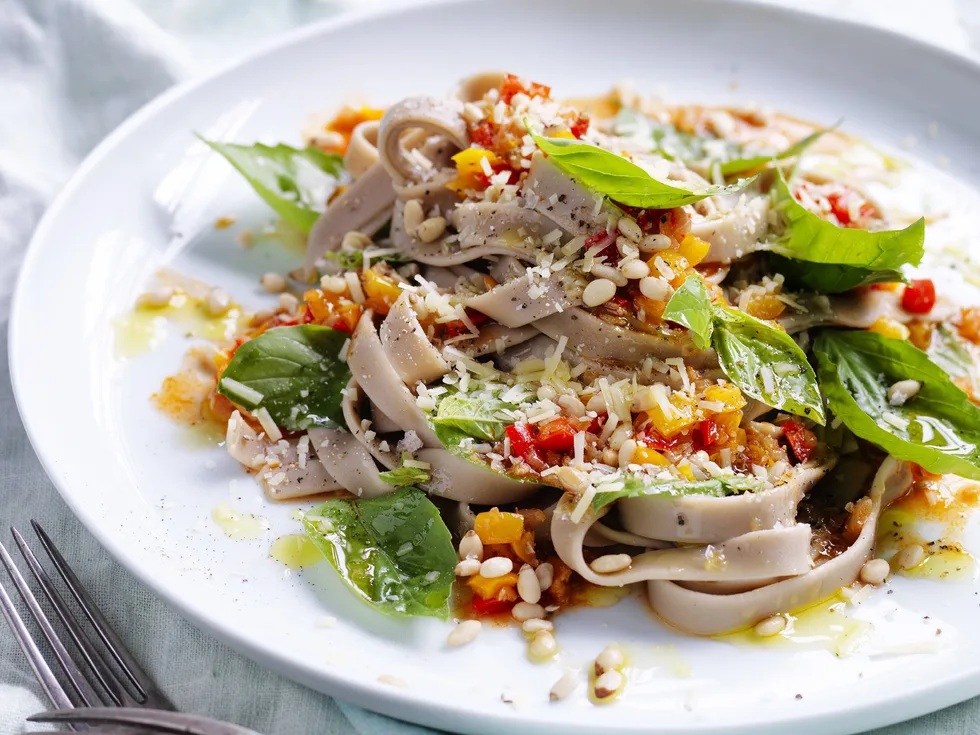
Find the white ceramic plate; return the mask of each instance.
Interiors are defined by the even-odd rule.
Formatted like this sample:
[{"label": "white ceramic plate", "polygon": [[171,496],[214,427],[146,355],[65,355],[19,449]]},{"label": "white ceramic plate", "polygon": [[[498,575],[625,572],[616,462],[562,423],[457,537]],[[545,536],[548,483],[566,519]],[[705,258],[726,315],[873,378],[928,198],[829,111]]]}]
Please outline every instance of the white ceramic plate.
[{"label": "white ceramic plate", "polygon": [[[565,0],[489,0],[468,4],[428,5],[393,14],[314,25],[209,78],[173,90],[137,113],[91,155],[46,215],[31,244],[16,296],[10,338],[13,381],[21,413],[38,454],[69,505],[115,557],[203,629],[286,676],[374,710],[456,732],[624,732],[850,732],[909,718],[980,693],[980,636],[975,635],[975,587],[900,579],[859,608],[858,616],[875,620],[874,644],[839,659],[825,649],[753,648],[680,636],[656,622],[635,597],[609,610],[579,610],[557,620],[562,653],[555,663],[536,667],[525,660],[525,644],[515,630],[491,630],[464,649],[445,649],[447,626],[431,620],[403,621],[376,615],[347,593],[326,564],[295,575],[267,557],[271,539],[297,529],[288,506],[272,507],[223,450],[190,445],[182,432],[153,410],[147,398],[176,367],[187,344],[174,326],[169,340],[150,355],[124,363],[114,357],[112,319],[127,310],[155,268],[166,265],[227,288],[236,298],[257,308],[268,299],[256,285],[259,273],[290,268],[297,257],[269,243],[245,250],[233,241],[236,229],[268,223],[270,214],[225,163],[195,147],[193,131],[240,141],[294,141],[308,112],[332,108],[354,93],[383,104],[417,92],[441,93],[468,72],[502,66],[551,84],[559,95],[597,93],[624,77],[681,101],[756,101],[827,124],[845,117],[847,130],[890,145],[915,134],[923,158],[947,157],[956,176],[976,184],[980,170],[980,68],[935,49],[883,32],[767,7],[718,0],[648,2]],[[567,667],[584,667],[611,640],[626,644],[634,663],[627,694],[614,706],[592,706],[581,689],[565,703],[548,704],[547,691]],[[260,541],[233,541],[208,519],[220,501],[269,518],[273,529]],[[882,644],[938,640],[937,652],[913,656],[881,655]],[[215,231],[216,217],[238,214],[237,228]],[[338,618],[336,628],[316,627],[324,614]],[[942,132],[934,141],[923,134],[932,121]]]}]

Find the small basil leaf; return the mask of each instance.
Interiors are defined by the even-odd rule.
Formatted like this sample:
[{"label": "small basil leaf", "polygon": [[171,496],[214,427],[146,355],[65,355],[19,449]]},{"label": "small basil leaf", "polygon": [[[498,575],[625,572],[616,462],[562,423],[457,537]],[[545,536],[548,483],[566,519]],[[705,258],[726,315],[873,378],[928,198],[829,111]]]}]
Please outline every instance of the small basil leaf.
[{"label": "small basil leaf", "polygon": [[[903,230],[871,232],[866,230],[838,227],[813,213],[797,202],[781,172],[777,172],[771,193],[773,209],[779,213],[781,222],[776,227],[777,236],[769,245],[770,250],[785,257],[812,263],[856,267],[870,272],[895,271],[905,264],[919,265],[924,251],[924,219],[919,220]],[[822,273],[818,268],[814,277],[815,284],[836,288],[854,281],[857,276],[849,271],[831,271]],[[860,278],[865,279],[870,274],[864,273]]]},{"label": "small basil leaf", "polygon": [[447,619],[457,557],[449,531],[432,502],[419,489],[409,487],[376,498],[352,500],[342,499],[330,500],[308,512],[302,521],[308,536],[335,568],[349,588],[366,603],[383,613],[396,616],[428,616]]},{"label": "small basil leaf", "polygon": [[598,490],[592,502],[593,509],[597,510],[611,503],[624,498],[633,498],[657,495],[681,496],[690,495],[702,495],[714,497],[722,497],[761,490],[765,486],[765,482],[755,477],[730,477],[724,476],[701,481],[689,481],[674,479],[660,481],[649,477],[630,475],[623,478],[623,489],[604,492]]},{"label": "small basil leaf", "polygon": [[727,178],[752,173],[772,162],[778,162],[799,157],[821,137],[834,129],[836,125],[830,128],[817,130],[781,152],[769,156],[761,155],[724,161],[719,166],[721,175]]},{"label": "small basil leaf", "polygon": [[418,485],[424,485],[431,481],[431,476],[429,472],[423,468],[407,466],[402,466],[391,470],[379,472],[379,478],[386,483],[399,487]]},{"label": "small basil leaf", "polygon": [[272,328],[239,346],[218,382],[218,392],[248,409],[266,408],[276,424],[292,431],[304,430],[312,426],[329,426],[344,425],[341,403],[343,390],[352,376],[349,369],[339,356],[349,335],[328,327],[312,325]]},{"label": "small basil leaf", "polygon": [[825,421],[823,403],[814,372],[803,351],[790,336],[778,328],[735,309],[721,308],[716,310],[716,319],[712,342],[722,368],[728,378],[739,387],[742,392],[772,407],[811,419],[822,425]]},{"label": "small basil leaf", "polygon": [[691,332],[696,345],[700,349],[706,349],[710,344],[714,321],[714,309],[706,287],[701,278],[693,276],[686,279],[669,300],[662,316],[663,319],[677,323],[688,328]]},{"label": "small basil leaf", "polygon": [[483,394],[452,393],[443,398],[438,404],[435,415],[429,418],[435,434],[443,441],[443,434],[451,444],[458,444],[457,434],[478,440],[495,442],[501,438],[505,427],[514,421],[501,418],[499,414],[501,409],[511,407],[496,397]]},{"label": "small basil leaf", "polygon": [[972,378],[975,370],[975,364],[969,343],[946,324],[942,324],[934,330],[927,354],[934,363],[952,377],[963,377]]},{"label": "small basil leaf", "polygon": [[715,195],[735,193],[743,189],[751,183],[753,179],[743,180],[729,186],[707,186],[695,191],[669,185],[654,178],[642,168],[615,153],[572,139],[549,139],[532,134],[533,139],[541,150],[547,154],[556,165],[583,185],[614,201],[625,205],[644,208],[668,209],[690,204]]},{"label": "small basil leaf", "polygon": [[783,274],[787,281],[796,289],[828,294],[844,292],[856,287],[878,283],[899,283],[908,281],[904,274],[897,270],[873,270],[855,266],[808,262],[789,258],[774,254],[770,254],[773,271]]},{"label": "small basil leaf", "polygon": [[203,142],[220,154],[240,172],[260,197],[285,221],[308,234],[336,188],[344,170],[342,156],[329,154],[313,147],[298,149],[282,144],[268,146],[263,144],[243,145],[216,142],[200,138]]},{"label": "small basil leaf", "polygon": [[[818,361],[820,384],[831,411],[857,436],[877,445],[895,457],[914,462],[934,473],[953,473],[972,479],[980,479],[980,411],[950,379],[946,372],[931,361],[926,354],[906,341],[886,338],[876,333],[865,331],[823,330],[815,341],[814,352]],[[919,381],[922,387],[917,394],[898,407],[890,405],[887,389],[895,383],[907,379]]]}]

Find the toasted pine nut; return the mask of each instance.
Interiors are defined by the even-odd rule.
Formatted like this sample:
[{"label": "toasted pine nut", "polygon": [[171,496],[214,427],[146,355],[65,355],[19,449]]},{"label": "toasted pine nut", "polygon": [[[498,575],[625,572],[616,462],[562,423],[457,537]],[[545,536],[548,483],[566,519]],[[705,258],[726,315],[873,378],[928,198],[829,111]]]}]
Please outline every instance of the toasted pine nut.
[{"label": "toasted pine nut", "polygon": [[549,693],[549,698],[552,702],[563,700],[572,694],[579,687],[579,677],[573,672],[569,671],[564,674],[552,687]]},{"label": "toasted pine nut", "polygon": [[447,638],[447,645],[454,647],[461,646],[474,640],[482,629],[482,623],[478,620],[465,620],[458,623],[454,629],[449,634]]},{"label": "toasted pine nut", "polygon": [[541,385],[536,392],[536,397],[541,401],[549,400],[554,401],[557,396],[557,392],[551,385]]},{"label": "toasted pine nut", "polygon": [[632,559],[628,554],[609,554],[597,558],[590,563],[590,568],[597,573],[604,574],[608,574],[622,571],[630,567]]},{"label": "toasted pine nut", "polygon": [[599,263],[592,266],[591,271],[592,275],[599,279],[606,279],[614,283],[616,287],[621,287],[627,285],[628,280],[624,273],[617,268],[612,266]]},{"label": "toasted pine nut", "polygon": [[541,618],[531,618],[526,620],[522,624],[522,631],[527,634],[534,634],[543,631],[554,631],[554,626],[552,622]]},{"label": "toasted pine nut", "polygon": [[287,287],[287,280],[281,275],[274,272],[268,272],[261,277],[260,282],[263,288],[270,293],[281,293],[285,291]]},{"label": "toasted pine nut", "polygon": [[512,610],[512,617],[519,622],[524,622],[533,619],[539,619],[545,616],[545,609],[540,605],[522,601],[515,604]]},{"label": "toasted pine nut", "polygon": [[360,232],[352,230],[347,232],[343,237],[341,243],[341,247],[345,250],[362,250],[373,243],[370,237]]},{"label": "toasted pine nut", "polygon": [[923,547],[917,543],[904,548],[895,555],[894,562],[899,569],[908,570],[918,566],[926,558],[926,553]]},{"label": "toasted pine nut", "polygon": [[636,221],[628,217],[621,217],[618,221],[617,228],[621,234],[627,237],[634,242],[640,242],[644,236],[643,231]]},{"label": "toasted pine nut", "polygon": [[445,217],[432,217],[425,220],[416,228],[416,236],[422,243],[431,243],[440,237],[445,233],[447,224]]},{"label": "toasted pine nut", "polygon": [[890,567],[888,562],[882,559],[871,559],[862,566],[859,576],[860,580],[866,584],[877,585],[883,584],[887,578],[890,571]]},{"label": "toasted pine nut", "polygon": [[459,559],[472,558],[482,562],[484,553],[482,541],[474,530],[470,530],[462,538],[459,545]]},{"label": "toasted pine nut", "polygon": [[671,244],[671,240],[668,236],[660,234],[646,235],[640,242],[640,249],[647,251],[656,251],[668,249]]},{"label": "toasted pine nut", "polygon": [[650,269],[648,265],[642,260],[630,260],[621,266],[620,269],[625,278],[632,280],[636,280],[641,279],[649,275]]},{"label": "toasted pine nut", "polygon": [[599,278],[589,282],[585,288],[582,295],[583,303],[588,307],[595,307],[607,302],[615,296],[616,289],[616,285],[613,281],[606,278]]},{"label": "toasted pine nut", "polygon": [[517,590],[522,600],[528,603],[538,603],[541,597],[541,589],[540,584],[533,568],[526,564],[520,569],[517,586]]},{"label": "toasted pine nut", "polygon": [[576,493],[583,493],[587,489],[589,484],[588,480],[584,474],[570,466],[565,465],[559,468],[557,472],[557,479],[564,489]]},{"label": "toasted pine nut", "polygon": [[554,657],[558,649],[556,640],[550,631],[543,630],[535,634],[529,643],[528,652],[530,657],[536,661],[542,662]]},{"label": "toasted pine nut", "polygon": [[455,569],[455,575],[463,577],[475,575],[479,573],[481,567],[481,563],[478,559],[472,558],[465,558],[458,563]]},{"label": "toasted pine nut", "polygon": [[495,578],[503,576],[511,572],[513,568],[513,564],[512,560],[506,557],[494,557],[484,561],[481,565],[480,572],[480,576],[487,578]]},{"label": "toasted pine nut", "polygon": [[599,699],[605,699],[614,695],[622,688],[625,683],[625,678],[622,673],[614,669],[605,672],[595,680],[594,689],[595,696]]},{"label": "toasted pine nut", "polygon": [[896,382],[888,388],[887,394],[890,406],[900,406],[913,397],[921,390],[922,383],[915,380],[909,379]]},{"label": "toasted pine nut", "polygon": [[211,316],[216,317],[223,315],[228,311],[231,305],[231,301],[227,292],[220,288],[213,288],[208,293],[205,304],[208,312]]},{"label": "toasted pine nut", "polygon": [[175,289],[168,286],[162,286],[142,294],[137,299],[136,306],[146,308],[162,308],[168,305],[175,293]]},{"label": "toasted pine nut", "polygon": [[642,295],[653,300],[661,301],[666,299],[670,296],[671,287],[663,277],[647,276],[639,280],[639,287]]},{"label": "toasted pine nut", "polygon": [[777,635],[785,629],[787,620],[781,615],[774,615],[770,617],[762,620],[755,625],[753,629],[755,634],[761,637],[772,637]]},{"label": "toasted pine nut", "polygon": [[334,275],[325,275],[320,280],[320,287],[324,290],[332,293],[341,294],[347,291],[347,285],[346,281],[342,276]]},{"label": "toasted pine nut", "polygon": [[568,394],[564,394],[558,397],[557,402],[569,415],[576,418],[580,418],[585,415],[586,409],[583,403],[575,396]]},{"label": "toasted pine nut", "polygon": [[538,579],[541,591],[546,591],[550,588],[553,581],[554,569],[553,565],[549,562],[545,562],[540,564],[535,570],[535,573]]},{"label": "toasted pine nut", "polygon": [[282,293],[279,297],[279,303],[281,308],[291,314],[295,313],[299,305],[299,299],[294,295],[290,293]]},{"label": "toasted pine nut", "polygon": [[630,463],[637,447],[637,442],[631,438],[623,441],[623,442],[619,450],[619,463],[620,469],[625,469]]},{"label": "toasted pine nut", "polygon": [[607,671],[620,668],[624,662],[624,656],[618,646],[613,645],[609,645],[597,656],[594,662],[594,668],[596,676],[600,676]]},{"label": "toasted pine nut", "polygon": [[421,202],[417,199],[412,199],[405,202],[403,212],[403,223],[405,231],[413,236],[425,217],[423,208]]}]

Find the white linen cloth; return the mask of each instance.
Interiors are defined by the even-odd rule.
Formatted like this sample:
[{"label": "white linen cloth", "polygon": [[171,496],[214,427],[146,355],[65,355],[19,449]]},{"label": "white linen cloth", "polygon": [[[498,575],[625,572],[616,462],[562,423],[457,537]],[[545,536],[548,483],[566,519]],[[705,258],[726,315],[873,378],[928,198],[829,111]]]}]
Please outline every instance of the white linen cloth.
[{"label": "white linen cloth", "polygon": [[[41,521],[70,557],[84,583],[149,672],[182,709],[240,723],[267,735],[300,733],[398,735],[429,732],[327,698],[269,672],[213,640],[185,622],[114,562],[70,513],[43,472],[26,438],[14,405],[7,365],[7,324],[11,291],[23,251],[43,210],[89,150],[138,107],[168,87],[245,52],[278,32],[367,2],[299,0],[0,0],[0,353],[0,528],[26,527],[31,517]],[[964,53],[980,54],[980,0],[761,0],[879,24]],[[6,626],[0,624],[0,735],[25,732],[24,717],[48,705]],[[980,733],[979,699],[882,731],[878,735]],[[394,5],[400,0],[369,0]]]}]

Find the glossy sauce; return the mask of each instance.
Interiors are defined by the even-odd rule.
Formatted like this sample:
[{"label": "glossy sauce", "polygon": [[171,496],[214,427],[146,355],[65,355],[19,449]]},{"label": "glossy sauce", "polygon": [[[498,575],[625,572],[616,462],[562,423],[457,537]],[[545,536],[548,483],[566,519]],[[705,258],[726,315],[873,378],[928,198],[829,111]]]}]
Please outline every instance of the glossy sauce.
[{"label": "glossy sauce", "polygon": [[114,321],[115,335],[114,349],[117,358],[130,359],[147,353],[159,346],[167,336],[169,323],[178,325],[185,336],[217,341],[230,340],[242,325],[243,310],[235,304],[223,315],[214,317],[207,312],[203,299],[178,292],[171,299],[169,305],[162,307],[136,306]]},{"label": "glossy sauce", "polygon": [[291,569],[297,570],[312,566],[324,560],[324,556],[312,541],[304,534],[290,534],[276,539],[271,544],[269,554],[271,558]]},{"label": "glossy sauce", "polygon": [[252,540],[260,538],[269,530],[269,522],[264,517],[248,513],[239,513],[229,503],[223,502],[215,506],[212,512],[212,518],[228,537],[237,540]]}]

